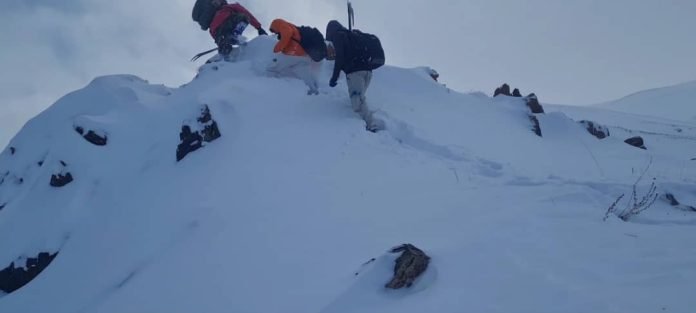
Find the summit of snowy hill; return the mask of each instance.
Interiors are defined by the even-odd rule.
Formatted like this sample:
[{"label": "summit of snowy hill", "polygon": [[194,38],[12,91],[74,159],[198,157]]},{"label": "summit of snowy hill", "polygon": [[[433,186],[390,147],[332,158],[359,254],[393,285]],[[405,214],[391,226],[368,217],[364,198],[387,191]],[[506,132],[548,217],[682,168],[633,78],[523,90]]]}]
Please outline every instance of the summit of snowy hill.
[{"label": "summit of snowy hill", "polygon": [[[388,66],[376,70],[366,99],[386,128],[376,133],[366,131],[364,122],[351,108],[343,78],[336,89],[327,85],[332,63],[324,63],[319,96],[308,96],[303,81],[270,75],[264,70],[273,58],[274,39],[261,37],[250,42],[236,61],[205,64],[191,82],[176,89],[154,84],[130,75],[102,77],[63,98],[25,125],[0,156],[0,291],[0,312],[36,313],[246,312],[251,313],[446,312],[691,312],[696,304],[691,294],[696,280],[696,249],[693,241],[696,224],[696,127],[604,110],[566,111],[555,106],[543,114],[533,114],[527,106],[529,98],[458,93],[438,83],[422,68],[410,69]],[[422,250],[420,276],[401,290],[385,288],[395,274],[395,262],[405,260],[391,248],[409,243]],[[656,201],[643,207],[631,201]]]},{"label": "summit of snowy hill", "polygon": [[642,115],[659,117],[667,119],[696,123],[696,81],[685,83],[667,87],[659,88],[638,92],[618,100],[599,104],[597,106],[617,111]]}]

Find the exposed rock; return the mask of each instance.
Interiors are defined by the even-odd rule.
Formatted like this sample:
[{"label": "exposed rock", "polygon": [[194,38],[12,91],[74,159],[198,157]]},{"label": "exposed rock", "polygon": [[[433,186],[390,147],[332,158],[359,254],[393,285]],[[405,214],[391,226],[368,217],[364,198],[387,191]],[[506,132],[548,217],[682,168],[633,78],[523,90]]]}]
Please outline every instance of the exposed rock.
[{"label": "exposed rock", "polygon": [[529,107],[532,113],[537,114],[541,114],[545,113],[545,112],[543,108],[540,104],[537,97],[534,93],[529,94],[525,99],[524,97],[527,106]]},{"label": "exposed rock", "polygon": [[14,147],[10,147],[10,151],[11,155],[14,155],[16,152],[16,148]]},{"label": "exposed rock", "polygon": [[0,211],[1,211],[6,207],[7,203],[2,203],[4,204],[0,204]]},{"label": "exposed rock", "polygon": [[643,138],[639,136],[638,136],[627,139],[626,141],[624,142],[632,146],[645,150],[647,150],[647,148],[645,147]]},{"label": "exposed rock", "polygon": [[211,142],[221,137],[221,134],[218,127],[217,123],[213,119],[208,106],[204,106],[201,116],[198,119],[198,121],[203,127],[202,135],[205,142]]},{"label": "exposed rock", "polygon": [[501,95],[510,96],[511,96],[510,87],[508,84],[503,84],[502,86],[496,89],[494,93],[494,97]]},{"label": "exposed rock", "polygon": [[426,271],[430,261],[430,257],[426,255],[423,251],[410,244],[405,244],[391,250],[390,253],[402,253],[397,259],[394,269],[394,276],[390,282],[384,287],[391,289],[395,289],[410,288],[418,277]]},{"label": "exposed rock", "polygon": [[670,205],[673,206],[679,206],[680,204],[680,203],[673,194],[669,193],[666,193],[665,196],[665,198]]},{"label": "exposed rock", "polygon": [[97,146],[103,146],[107,145],[108,139],[107,135],[106,134],[100,135],[95,132],[96,131],[90,130],[85,133],[85,129],[79,126],[75,126],[75,130],[78,134],[82,135],[84,139],[93,144]]},{"label": "exposed rock", "polygon": [[519,89],[515,88],[512,93],[512,96],[515,97],[522,97],[522,95]]},{"label": "exposed rock", "polygon": [[194,131],[191,125],[183,125],[180,134],[180,143],[177,148],[176,154],[177,162],[183,160],[188,154],[197,150],[203,147],[205,143],[214,141],[222,136],[216,122],[213,118],[207,105],[204,105],[202,109],[200,117],[197,120],[197,124],[194,128],[199,130]]},{"label": "exposed rock", "polygon": [[64,161],[60,161],[60,164],[62,168],[60,172],[56,173],[51,176],[50,185],[53,187],[57,187],[57,188],[66,186],[74,180],[72,174],[66,170],[67,165]]},{"label": "exposed rock", "polygon": [[53,187],[63,187],[67,185],[73,181],[73,177],[71,173],[68,172],[64,174],[56,174],[52,175],[51,179],[50,184]]},{"label": "exposed rock", "polygon": [[54,260],[58,253],[51,254],[46,252],[42,252],[35,258],[28,258],[25,263],[25,267],[16,268],[14,262],[0,272],[0,290],[7,293],[11,293],[23,287],[37,277]]},{"label": "exposed rock", "polygon": [[203,143],[201,135],[197,132],[192,132],[191,127],[185,124],[182,128],[180,135],[180,143],[178,146],[176,154],[177,162],[183,160],[188,154],[197,150],[201,148]]},{"label": "exposed rock", "polygon": [[535,134],[540,137],[543,137],[540,125],[540,123],[537,117],[533,115],[529,115],[530,120],[532,123],[532,129]]},{"label": "exposed rock", "polygon": [[610,136],[610,133],[608,128],[591,121],[584,120],[579,122],[580,124],[584,126],[589,133],[599,139],[603,139]]}]

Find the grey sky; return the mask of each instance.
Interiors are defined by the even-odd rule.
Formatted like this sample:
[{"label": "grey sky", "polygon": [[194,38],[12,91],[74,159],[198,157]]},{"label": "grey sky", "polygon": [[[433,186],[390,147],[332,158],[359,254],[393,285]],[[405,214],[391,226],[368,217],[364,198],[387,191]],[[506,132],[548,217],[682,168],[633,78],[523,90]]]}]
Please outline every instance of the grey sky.
[{"label": "grey sky", "polygon": [[[582,0],[570,1],[548,0],[354,0],[358,28],[379,34],[387,51],[388,63],[404,66],[430,65],[441,73],[442,81],[457,90],[490,92],[504,81],[527,92],[535,91],[543,102],[578,104],[596,103],[620,97],[632,92],[696,79],[696,42],[692,31],[696,28],[696,0]],[[0,145],[4,145],[25,122],[66,93],[83,86],[96,76],[119,73],[132,73],[156,83],[177,86],[188,81],[194,76],[197,65],[188,61],[192,55],[213,46],[212,41],[189,17],[194,0],[109,1],[105,0],[4,0],[0,15]],[[257,1],[241,1],[258,16],[266,28],[273,18],[281,17],[299,24],[314,25],[323,30],[329,19],[345,20],[345,0],[291,0]]]}]

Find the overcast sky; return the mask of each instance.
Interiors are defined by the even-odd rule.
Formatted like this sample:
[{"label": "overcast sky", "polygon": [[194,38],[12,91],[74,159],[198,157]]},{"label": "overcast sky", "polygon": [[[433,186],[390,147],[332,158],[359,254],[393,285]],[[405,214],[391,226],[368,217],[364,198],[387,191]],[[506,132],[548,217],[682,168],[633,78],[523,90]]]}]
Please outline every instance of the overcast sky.
[{"label": "overcast sky", "polygon": [[[388,63],[401,66],[429,65],[439,71],[443,82],[460,91],[483,91],[490,94],[497,85],[507,82],[527,93],[533,91],[546,103],[589,104],[615,99],[639,90],[696,80],[696,1],[692,0],[409,0],[353,0],[358,28],[379,35],[386,49]],[[4,146],[24,123],[68,92],[84,86],[96,76],[126,73],[134,74],[155,83],[177,86],[189,81],[195,74],[197,65],[188,61],[195,53],[215,47],[207,33],[200,30],[190,17],[194,0],[3,0],[0,15],[0,146]],[[273,18],[282,17],[297,24],[315,25],[323,31],[329,19],[345,20],[345,0],[246,0],[241,2],[257,15],[266,29]]]}]

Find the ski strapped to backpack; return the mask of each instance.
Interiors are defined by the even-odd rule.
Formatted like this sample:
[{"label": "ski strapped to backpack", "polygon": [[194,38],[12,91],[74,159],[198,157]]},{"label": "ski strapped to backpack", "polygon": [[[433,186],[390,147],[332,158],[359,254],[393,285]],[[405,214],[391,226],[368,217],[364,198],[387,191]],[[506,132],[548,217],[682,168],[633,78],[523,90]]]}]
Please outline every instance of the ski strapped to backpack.
[{"label": "ski strapped to backpack", "polygon": [[300,34],[301,40],[297,40],[293,38],[294,41],[298,42],[314,62],[319,62],[325,59],[328,56],[326,43],[323,34],[316,28],[304,26],[297,27]]}]

